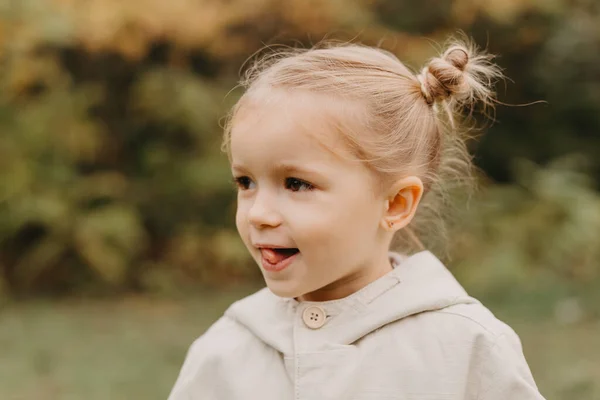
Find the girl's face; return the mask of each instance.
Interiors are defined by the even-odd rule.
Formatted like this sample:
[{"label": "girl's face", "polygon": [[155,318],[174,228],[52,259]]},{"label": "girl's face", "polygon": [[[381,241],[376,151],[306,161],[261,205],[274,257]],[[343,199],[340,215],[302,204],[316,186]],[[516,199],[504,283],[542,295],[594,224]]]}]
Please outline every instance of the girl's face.
[{"label": "girl's face", "polygon": [[385,199],[376,192],[376,181],[371,171],[362,163],[356,160],[345,147],[340,136],[327,127],[326,118],[332,117],[325,109],[331,108],[330,100],[310,94],[295,94],[291,96],[270,96],[269,100],[246,105],[238,114],[233,122],[231,137],[232,172],[239,188],[236,221],[237,228],[245,244],[260,267],[267,285],[276,295],[306,300],[323,301],[347,296],[391,270],[387,254],[389,244],[386,234],[380,225],[385,211]]}]

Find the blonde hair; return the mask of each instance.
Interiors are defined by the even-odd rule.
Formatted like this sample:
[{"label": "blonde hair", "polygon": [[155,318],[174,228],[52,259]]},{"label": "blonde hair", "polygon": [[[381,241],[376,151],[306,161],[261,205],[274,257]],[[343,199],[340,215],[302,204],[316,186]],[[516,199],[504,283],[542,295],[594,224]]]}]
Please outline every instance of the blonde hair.
[{"label": "blonde hair", "polygon": [[360,104],[362,112],[354,117],[343,116],[354,121],[336,121],[352,152],[381,178],[383,186],[409,173],[418,175],[424,183],[425,193],[416,216],[408,227],[398,232],[392,247],[396,250],[409,253],[426,248],[445,252],[445,234],[448,226],[447,207],[453,203],[447,195],[453,188],[460,187],[465,193],[474,188],[473,167],[466,143],[468,130],[461,112],[480,102],[484,107],[494,104],[493,82],[502,75],[498,66],[492,63],[492,56],[478,50],[471,41],[453,39],[439,57],[432,58],[418,74],[413,73],[393,54],[381,49],[358,44],[323,42],[309,49],[287,49],[274,51],[257,59],[247,70],[239,84],[247,90],[231,111],[225,126],[223,150],[230,154],[229,147],[232,121],[249,97],[265,89],[302,90]]}]

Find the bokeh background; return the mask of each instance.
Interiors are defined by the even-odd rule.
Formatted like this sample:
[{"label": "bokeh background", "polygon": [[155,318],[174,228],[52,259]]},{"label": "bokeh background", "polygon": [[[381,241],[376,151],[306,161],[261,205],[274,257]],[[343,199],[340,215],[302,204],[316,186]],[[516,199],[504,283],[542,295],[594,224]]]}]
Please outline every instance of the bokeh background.
[{"label": "bokeh background", "polygon": [[358,41],[388,49],[417,70],[449,35],[462,30],[494,54],[509,79],[498,86],[499,100],[514,105],[544,101],[530,106],[498,106],[496,119],[470,147],[481,170],[483,190],[461,211],[460,222],[450,236],[448,264],[464,286],[517,331],[540,389],[548,399],[600,400],[600,52],[600,3],[596,0],[169,0],[2,0],[0,10],[0,399],[166,399],[189,345],[232,302],[261,286],[260,274],[247,255],[234,227],[235,194],[226,158],[219,150],[222,118],[241,93],[233,89],[244,61],[265,45],[309,46],[325,38]]}]

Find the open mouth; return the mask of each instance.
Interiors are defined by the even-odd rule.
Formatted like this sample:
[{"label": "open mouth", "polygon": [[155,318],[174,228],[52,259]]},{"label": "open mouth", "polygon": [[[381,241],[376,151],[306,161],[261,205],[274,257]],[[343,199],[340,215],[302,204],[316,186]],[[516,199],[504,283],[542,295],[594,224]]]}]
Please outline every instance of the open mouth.
[{"label": "open mouth", "polygon": [[279,249],[275,248],[271,250],[273,250],[274,251],[285,256],[290,256],[294,254],[299,252],[299,249],[297,248],[283,248]]},{"label": "open mouth", "polygon": [[297,248],[263,248],[262,251],[263,257],[268,261],[273,264],[275,264],[284,260],[289,257],[290,257],[299,252]]},{"label": "open mouth", "polygon": [[280,270],[286,267],[289,263],[293,257],[299,253],[299,248],[262,248],[260,249],[263,261],[263,265],[266,269],[273,270]]}]

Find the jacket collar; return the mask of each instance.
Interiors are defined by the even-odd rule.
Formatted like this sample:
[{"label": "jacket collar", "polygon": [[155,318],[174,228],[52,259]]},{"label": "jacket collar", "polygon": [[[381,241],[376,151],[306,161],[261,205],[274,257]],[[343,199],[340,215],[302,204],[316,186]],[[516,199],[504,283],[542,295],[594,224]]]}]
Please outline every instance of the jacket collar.
[{"label": "jacket collar", "polygon": [[389,256],[395,268],[387,274],[346,298],[323,302],[299,302],[293,299],[277,297],[267,287],[233,304],[225,314],[238,322],[266,344],[285,354],[289,354],[295,351],[302,351],[302,343],[294,343],[294,328],[303,323],[301,317],[303,309],[315,304],[325,310],[327,317],[325,325],[311,333],[310,347],[351,344],[382,326],[418,313],[437,310],[459,303],[473,303],[478,301],[469,297],[466,292],[441,262],[430,251],[424,251],[405,258],[398,253],[390,252]]}]

